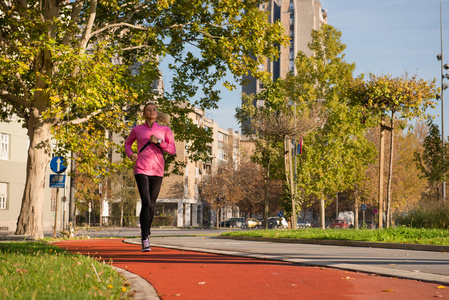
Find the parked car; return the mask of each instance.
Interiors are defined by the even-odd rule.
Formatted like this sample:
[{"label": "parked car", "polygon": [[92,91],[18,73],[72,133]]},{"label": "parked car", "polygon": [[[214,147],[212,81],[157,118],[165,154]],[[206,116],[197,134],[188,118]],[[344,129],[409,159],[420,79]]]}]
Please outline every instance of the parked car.
[{"label": "parked car", "polygon": [[[269,219],[268,217],[268,227],[269,229],[280,228],[287,228],[288,226],[288,224],[285,218],[274,217],[270,217]],[[261,228],[265,228],[265,222],[263,221],[261,225]]]},{"label": "parked car", "polygon": [[228,220],[220,222],[220,227],[230,227],[230,219],[228,219]]},{"label": "parked car", "polygon": [[[276,217],[271,217],[269,218],[268,219],[268,229],[270,229],[277,228],[278,226],[278,219],[280,218]],[[264,228],[265,228],[265,220],[262,220],[261,227]]]},{"label": "parked car", "polygon": [[297,228],[311,228],[312,226],[310,222],[301,220],[297,220]]},{"label": "parked car", "polygon": [[244,218],[231,218],[230,221],[230,227],[244,228],[248,227],[248,223],[246,219]]},{"label": "parked car", "polygon": [[247,219],[248,227],[251,228],[256,228],[260,227],[261,224],[258,219],[254,218],[249,218]]},{"label": "parked car", "polygon": [[343,228],[345,229],[350,227],[350,226],[347,220],[343,219],[335,219],[333,223],[330,226],[330,228]]}]

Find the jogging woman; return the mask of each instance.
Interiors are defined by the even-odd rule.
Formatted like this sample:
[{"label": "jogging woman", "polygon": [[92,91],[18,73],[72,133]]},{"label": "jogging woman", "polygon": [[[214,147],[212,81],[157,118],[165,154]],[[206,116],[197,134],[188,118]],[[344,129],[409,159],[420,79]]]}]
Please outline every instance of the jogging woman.
[{"label": "jogging woman", "polygon": [[[164,173],[164,169],[165,163],[163,153],[164,151],[174,156],[176,152],[173,135],[171,129],[167,126],[160,125],[157,121],[158,117],[157,107],[152,103],[148,103],[144,106],[143,113],[145,123],[137,126],[133,128],[125,142],[125,150],[127,155],[135,163],[134,172],[135,178],[141,199],[140,223],[141,227],[142,252],[151,251],[149,239],[151,225],[154,215],[155,204],[160,190]],[[134,153],[131,147],[136,140],[138,152]]]}]

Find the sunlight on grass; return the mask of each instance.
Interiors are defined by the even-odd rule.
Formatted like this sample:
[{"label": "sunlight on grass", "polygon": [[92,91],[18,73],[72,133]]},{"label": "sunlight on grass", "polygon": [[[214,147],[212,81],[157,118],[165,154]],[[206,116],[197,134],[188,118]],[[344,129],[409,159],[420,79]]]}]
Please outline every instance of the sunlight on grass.
[{"label": "sunlight on grass", "polygon": [[403,227],[395,227],[393,228],[379,230],[361,229],[357,230],[353,229],[321,229],[315,228],[291,230],[265,230],[243,231],[235,231],[223,233],[222,235],[229,236],[245,236],[252,237],[275,238],[302,239],[314,239],[337,240],[362,241],[396,243],[424,244],[435,245],[449,245],[449,230],[445,229],[422,229]]},{"label": "sunlight on grass", "polygon": [[70,254],[58,247],[42,242],[0,242],[0,293],[2,299],[105,299],[130,299],[129,290],[124,283],[124,279],[112,268],[87,256]]}]

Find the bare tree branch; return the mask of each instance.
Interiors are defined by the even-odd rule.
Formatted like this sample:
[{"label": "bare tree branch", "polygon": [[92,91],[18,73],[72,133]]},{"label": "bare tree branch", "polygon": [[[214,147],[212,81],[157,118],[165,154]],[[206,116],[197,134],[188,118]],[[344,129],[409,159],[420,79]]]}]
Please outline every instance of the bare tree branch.
[{"label": "bare tree branch", "polygon": [[92,36],[91,34],[93,25],[96,17],[97,0],[90,0],[90,7],[89,16],[86,25],[83,35],[81,39],[81,43],[82,49],[86,48],[88,42]]},{"label": "bare tree branch", "polygon": [[30,108],[30,104],[26,101],[26,99],[19,97],[17,95],[9,93],[8,91],[4,90],[0,90],[0,96],[2,96],[2,98],[6,98],[9,101],[14,104],[17,104],[21,106],[26,108]]},{"label": "bare tree branch", "polygon": [[64,121],[62,121],[61,123],[60,118],[50,118],[48,119],[49,121],[62,126],[69,125],[76,125],[84,123],[88,121],[93,117],[99,114],[108,110],[110,109],[99,109],[84,117],[72,120]]},{"label": "bare tree branch", "polygon": [[121,22],[122,23],[116,23],[108,25],[102,28],[91,33],[91,37],[107,30],[110,29],[122,27],[127,27],[135,29],[144,30],[148,30],[148,28],[143,26],[139,26]]},{"label": "bare tree branch", "polygon": [[[70,21],[71,22],[74,24],[76,24],[78,23],[80,18],[80,14],[82,10],[83,4],[83,0],[77,0],[73,3],[68,2],[66,5],[72,5],[72,9]],[[70,38],[73,33],[70,31],[68,31],[63,40],[63,44],[66,45],[70,42]]]}]

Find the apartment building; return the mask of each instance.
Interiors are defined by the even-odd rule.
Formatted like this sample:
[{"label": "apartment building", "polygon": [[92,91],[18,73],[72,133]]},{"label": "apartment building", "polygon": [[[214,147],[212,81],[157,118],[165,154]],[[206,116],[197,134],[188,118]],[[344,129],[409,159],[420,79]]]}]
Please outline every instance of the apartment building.
[{"label": "apartment building", "polygon": [[[15,232],[17,224],[17,220],[20,213],[26,178],[26,166],[29,141],[26,130],[16,116],[11,116],[6,120],[0,122],[0,234],[10,234]],[[46,185],[43,206],[43,225],[44,231],[53,231],[55,224],[55,217],[57,217],[56,224],[58,230],[63,229],[63,223],[67,221],[68,211],[67,202],[63,200],[68,199],[68,190],[70,183],[70,178],[66,179],[65,188],[59,188],[58,210],[57,207],[57,188],[50,188],[49,185],[51,171],[48,165],[45,174]],[[54,143],[51,147],[55,147]]]},{"label": "apartment building", "polygon": [[[321,7],[320,1],[316,0],[271,0],[264,4],[261,4],[260,9],[269,13],[269,22],[273,23],[279,21],[285,27],[285,32],[290,38],[290,46],[280,48],[280,57],[274,61],[268,60],[260,67],[270,72],[273,80],[280,78],[284,78],[288,72],[297,73],[294,62],[296,55],[299,51],[303,51],[307,56],[312,54],[308,47],[308,43],[311,42],[311,30],[318,29],[323,23],[327,23],[327,11]],[[250,82],[246,85],[242,86],[242,92],[246,94],[256,94],[263,90],[263,84],[251,76],[246,78]],[[253,104],[260,107],[263,103],[255,103]]]}]

